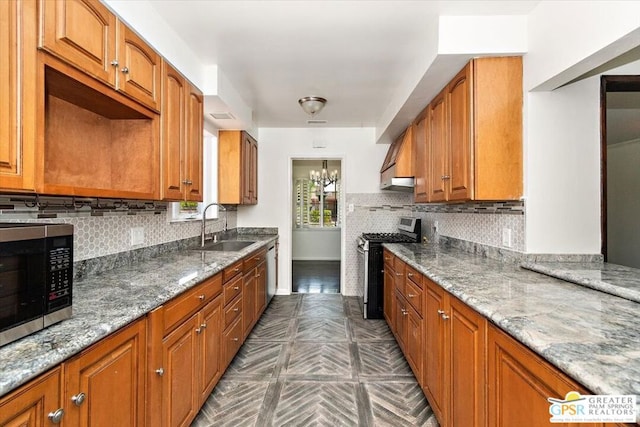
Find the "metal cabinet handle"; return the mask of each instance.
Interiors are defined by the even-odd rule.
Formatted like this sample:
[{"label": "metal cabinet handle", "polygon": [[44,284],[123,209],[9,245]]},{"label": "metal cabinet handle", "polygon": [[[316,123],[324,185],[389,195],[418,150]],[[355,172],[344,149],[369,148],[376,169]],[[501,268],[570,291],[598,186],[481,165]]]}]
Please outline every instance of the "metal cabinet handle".
[{"label": "metal cabinet handle", "polygon": [[257,278],[261,276],[258,272],[255,276]]},{"label": "metal cabinet handle", "polygon": [[198,298],[200,301],[204,301],[205,297],[205,296],[206,295],[202,294],[198,296]]},{"label": "metal cabinet handle", "polygon": [[79,393],[71,397],[72,402],[78,407],[82,405],[86,398],[86,394],[82,392]]},{"label": "metal cabinet handle", "polygon": [[396,273],[396,276],[401,276],[404,274],[400,273]]},{"label": "metal cabinet handle", "polygon": [[121,70],[122,73],[127,74],[129,73],[129,71],[128,67],[123,67]]},{"label": "metal cabinet handle", "polygon": [[413,277],[414,276],[413,273],[408,273],[407,276],[409,277]]},{"label": "metal cabinet handle", "polygon": [[53,412],[50,412],[48,415],[49,420],[53,423],[56,424],[60,423],[62,419],[64,414],[64,409],[60,408]]},{"label": "metal cabinet handle", "polygon": [[444,175],[440,178],[443,180],[451,179],[450,178],[450,176],[448,175]]},{"label": "metal cabinet handle", "polygon": [[234,272],[239,272],[240,270],[237,266],[235,269],[234,267]]},{"label": "metal cabinet handle", "polygon": [[232,338],[232,341],[237,342],[239,341],[239,338],[235,337],[237,338]]},{"label": "metal cabinet handle", "polygon": [[207,328],[207,324],[206,323],[203,323],[199,326],[203,329],[206,329]]},{"label": "metal cabinet handle", "polygon": [[240,287],[236,286],[232,289],[237,290],[239,290],[239,288]]},{"label": "metal cabinet handle", "polygon": [[110,66],[111,64],[112,66],[117,67],[119,64],[118,60],[113,60],[110,62]]},{"label": "metal cabinet handle", "polygon": [[449,316],[443,313],[441,316],[442,319],[445,320],[449,319]]},{"label": "metal cabinet handle", "polygon": [[198,334],[200,334],[202,331],[201,327],[199,327],[195,329],[195,332]]},{"label": "metal cabinet handle", "polygon": [[412,294],[408,294],[407,297],[409,298],[413,298],[417,296],[413,294]]},{"label": "metal cabinet handle", "polygon": [[164,373],[164,369],[163,368],[159,368],[155,370],[155,372],[157,375],[162,377]]},{"label": "metal cabinet handle", "polygon": [[233,308],[235,309],[232,311],[237,312],[239,311],[239,308],[235,307],[237,308]]}]

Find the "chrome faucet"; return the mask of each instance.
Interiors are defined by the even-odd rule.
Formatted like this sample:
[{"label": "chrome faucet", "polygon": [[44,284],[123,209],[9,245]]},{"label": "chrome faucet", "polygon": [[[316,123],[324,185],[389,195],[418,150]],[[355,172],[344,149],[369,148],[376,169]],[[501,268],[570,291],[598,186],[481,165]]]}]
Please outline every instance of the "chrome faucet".
[{"label": "chrome faucet", "polygon": [[225,217],[224,221],[223,232],[227,232],[227,219],[226,208],[221,204],[213,202],[206,206],[203,210],[202,214],[201,237],[201,247],[205,247],[206,237],[206,213],[209,207],[216,205],[225,213]]}]

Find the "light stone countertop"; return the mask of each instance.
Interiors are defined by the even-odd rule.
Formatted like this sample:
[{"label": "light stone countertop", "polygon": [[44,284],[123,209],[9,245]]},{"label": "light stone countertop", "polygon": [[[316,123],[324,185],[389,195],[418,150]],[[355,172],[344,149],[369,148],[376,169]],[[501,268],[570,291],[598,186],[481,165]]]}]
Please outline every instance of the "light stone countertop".
[{"label": "light stone countertop", "polygon": [[610,263],[598,262],[528,262],[521,265],[524,268],[567,281],[573,282],[587,287],[634,301],[640,304],[640,269],[633,268]]},{"label": "light stone countertop", "polygon": [[637,422],[640,422],[640,305],[636,302],[523,269],[514,264],[492,260],[451,248],[418,244],[383,244],[395,255],[428,277],[575,380],[596,394],[637,395]]},{"label": "light stone countertop", "polygon": [[237,252],[226,252],[187,250],[165,253],[149,260],[73,281],[73,317],[0,348],[0,397],[59,364],[115,331],[139,318],[197,284],[221,271],[227,266],[276,240],[278,235],[238,235],[238,240],[249,240],[257,242]]}]

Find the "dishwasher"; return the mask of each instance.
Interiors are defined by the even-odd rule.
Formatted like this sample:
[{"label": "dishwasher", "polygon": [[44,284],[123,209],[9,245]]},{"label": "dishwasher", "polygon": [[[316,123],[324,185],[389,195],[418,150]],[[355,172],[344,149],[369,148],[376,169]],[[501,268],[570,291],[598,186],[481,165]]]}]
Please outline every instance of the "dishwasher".
[{"label": "dishwasher", "polygon": [[276,253],[276,242],[274,242],[268,247],[267,258],[267,305],[269,304],[276,292],[277,282],[277,269],[276,262],[277,258]]}]

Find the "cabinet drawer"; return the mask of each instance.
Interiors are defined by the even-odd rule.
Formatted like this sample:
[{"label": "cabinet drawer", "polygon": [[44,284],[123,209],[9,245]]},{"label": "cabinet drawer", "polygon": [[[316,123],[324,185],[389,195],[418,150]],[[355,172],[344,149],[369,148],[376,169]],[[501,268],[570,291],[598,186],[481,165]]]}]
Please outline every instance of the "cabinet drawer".
[{"label": "cabinet drawer", "polygon": [[243,279],[242,275],[237,275],[234,279],[224,285],[224,290],[223,305],[227,305],[239,295],[242,291],[242,279]]},{"label": "cabinet drawer", "polygon": [[164,333],[165,335],[175,328],[181,321],[203,307],[217,295],[221,292],[222,282],[221,276],[219,274],[210,278],[193,288],[178,296],[164,306]]},{"label": "cabinet drawer", "polygon": [[243,262],[244,261],[240,260],[225,268],[223,274],[224,274],[223,279],[225,283],[227,282],[242,271]]},{"label": "cabinet drawer", "polygon": [[231,361],[239,349],[242,344],[242,322],[240,317],[228,329],[224,331],[223,336],[223,341],[224,367],[228,366]]},{"label": "cabinet drawer", "polygon": [[421,288],[412,280],[406,280],[405,285],[405,296],[407,300],[415,310],[420,317],[423,317],[422,309],[423,303],[423,293]]},{"label": "cabinet drawer", "polygon": [[254,268],[266,259],[266,253],[268,249],[264,248],[244,258],[244,265],[243,270],[245,273],[249,271]]},{"label": "cabinet drawer", "polygon": [[407,264],[405,268],[406,272],[406,276],[409,280],[413,281],[415,285],[422,289],[422,279],[421,281],[422,274]]},{"label": "cabinet drawer", "polygon": [[243,304],[242,296],[238,296],[232,303],[225,307],[224,312],[224,330],[236,319],[242,314],[242,302]]},{"label": "cabinet drawer", "polygon": [[390,252],[388,250],[384,249],[383,254],[383,258],[384,264],[386,264],[390,266],[392,269],[394,266],[394,259],[395,259],[394,255]]},{"label": "cabinet drawer", "polygon": [[406,273],[405,268],[406,264],[398,259],[396,259],[394,270],[395,272],[394,281],[396,289],[404,296],[405,294],[405,281]]}]

